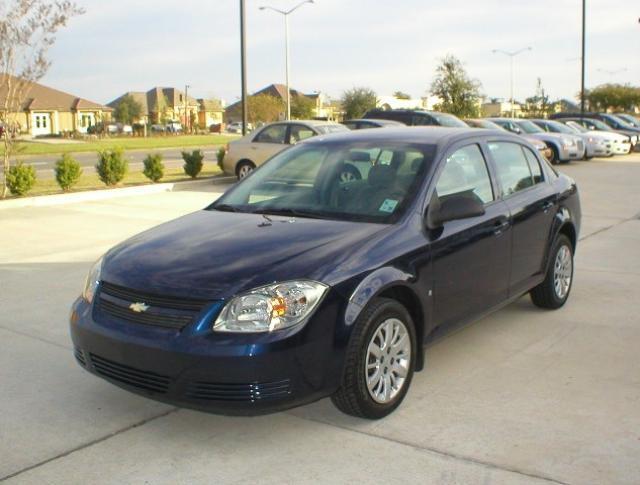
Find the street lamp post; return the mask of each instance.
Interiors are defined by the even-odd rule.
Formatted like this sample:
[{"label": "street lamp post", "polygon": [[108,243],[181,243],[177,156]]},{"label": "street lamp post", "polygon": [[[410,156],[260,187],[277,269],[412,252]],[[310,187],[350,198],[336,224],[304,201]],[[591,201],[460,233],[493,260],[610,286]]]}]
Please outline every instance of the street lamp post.
[{"label": "street lamp post", "polygon": [[285,26],[285,64],[286,76],[285,74],[286,82],[286,119],[290,121],[291,115],[290,83],[290,72],[289,49],[289,26],[288,19],[289,15],[302,6],[308,3],[312,4],[315,0],[305,0],[288,10],[282,10],[269,6],[261,6],[259,10],[271,10],[283,15]]},{"label": "street lamp post", "polygon": [[185,119],[184,117],[185,123],[184,121],[185,128],[184,133],[188,132],[189,126],[189,121],[188,108],[188,90],[190,86],[189,85],[185,85],[185,94],[184,105]]},{"label": "street lamp post", "polygon": [[507,51],[496,49],[492,50],[493,54],[498,53],[506,55],[510,58],[510,94],[511,114],[511,118],[515,117],[514,102],[514,57],[518,55],[523,52],[532,50],[532,47],[527,47],[514,51]]},{"label": "street lamp post", "polygon": [[246,9],[245,0],[240,0],[240,28],[241,50],[241,88],[242,110],[242,134],[244,137],[247,133],[248,115],[248,104],[247,85],[246,64]]}]

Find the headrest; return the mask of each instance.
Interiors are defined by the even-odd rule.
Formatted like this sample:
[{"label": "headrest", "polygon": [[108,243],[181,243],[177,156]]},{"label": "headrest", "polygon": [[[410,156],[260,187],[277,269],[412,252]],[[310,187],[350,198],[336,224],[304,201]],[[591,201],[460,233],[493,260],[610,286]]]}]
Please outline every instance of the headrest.
[{"label": "headrest", "polygon": [[368,177],[368,182],[370,186],[379,187],[389,185],[393,183],[396,177],[396,173],[394,169],[389,165],[375,165],[369,170]]},{"label": "headrest", "polygon": [[371,158],[369,153],[365,151],[352,151],[349,156],[349,161],[362,162],[370,162]]},{"label": "headrest", "polygon": [[411,171],[416,173],[419,172],[422,167],[424,163],[424,157],[419,157],[412,161],[411,166]]}]

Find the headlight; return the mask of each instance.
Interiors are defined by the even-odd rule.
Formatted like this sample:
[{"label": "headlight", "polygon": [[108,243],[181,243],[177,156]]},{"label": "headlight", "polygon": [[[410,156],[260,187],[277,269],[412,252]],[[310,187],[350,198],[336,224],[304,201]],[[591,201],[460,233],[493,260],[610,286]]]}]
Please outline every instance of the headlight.
[{"label": "headlight", "polygon": [[90,271],[86,279],[84,289],[82,295],[85,300],[89,303],[92,303],[96,290],[100,280],[101,271],[103,259],[102,257],[95,262]]},{"label": "headlight", "polygon": [[574,145],[575,143],[576,142],[572,139],[564,138],[562,139],[562,143],[565,147],[569,147]]},{"label": "headlight", "polygon": [[597,140],[595,138],[591,137],[589,137],[588,140],[589,143],[595,143]]},{"label": "headlight", "polygon": [[216,320],[213,327],[214,331],[225,332],[252,333],[257,332],[269,332],[294,326],[300,323],[314,311],[328,287],[321,283],[306,280],[278,283],[258,288],[234,298],[226,305]]}]

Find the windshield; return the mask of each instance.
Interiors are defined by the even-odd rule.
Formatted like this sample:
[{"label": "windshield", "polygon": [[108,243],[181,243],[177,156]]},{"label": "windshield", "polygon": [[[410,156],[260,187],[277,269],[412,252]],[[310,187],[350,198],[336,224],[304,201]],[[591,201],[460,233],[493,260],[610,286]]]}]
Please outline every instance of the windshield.
[{"label": "windshield", "polygon": [[278,215],[369,222],[392,223],[400,217],[415,195],[426,171],[432,162],[436,149],[435,145],[419,145],[378,141],[374,143],[304,143],[283,151],[240,182],[207,209],[211,210]]},{"label": "windshield", "polygon": [[439,125],[446,127],[455,127],[468,128],[468,125],[456,117],[451,115],[439,113],[430,113],[435,118]]},{"label": "windshield", "polygon": [[588,129],[578,123],[577,123],[573,121],[568,121],[565,125],[573,129],[577,132],[581,133],[585,133],[589,131]]},{"label": "windshield", "polygon": [[577,132],[576,131],[569,127],[561,123],[552,121],[548,121],[547,123],[551,130],[551,131],[561,133],[570,134],[574,134]]},{"label": "windshield", "polygon": [[624,120],[631,125],[635,127],[640,127],[640,120],[630,115],[624,114],[618,114],[617,117],[622,119]]},{"label": "windshield", "polygon": [[587,118],[589,119],[585,119],[585,121],[594,126],[598,130],[608,131],[612,131],[612,129],[605,123],[599,120],[595,119]]},{"label": "windshield", "polygon": [[632,126],[626,121],[614,115],[603,115],[604,118],[609,121],[619,126],[619,128],[624,129],[629,129],[629,128],[633,129],[633,126]]},{"label": "windshield", "polygon": [[544,131],[532,122],[530,121],[524,120],[526,121],[519,121],[515,123],[526,133],[530,134],[539,133],[543,133]]},{"label": "windshield", "polygon": [[332,125],[329,124],[325,125],[316,125],[315,127],[318,132],[322,134],[336,133],[339,132],[349,131],[349,129],[345,126],[340,124]]}]

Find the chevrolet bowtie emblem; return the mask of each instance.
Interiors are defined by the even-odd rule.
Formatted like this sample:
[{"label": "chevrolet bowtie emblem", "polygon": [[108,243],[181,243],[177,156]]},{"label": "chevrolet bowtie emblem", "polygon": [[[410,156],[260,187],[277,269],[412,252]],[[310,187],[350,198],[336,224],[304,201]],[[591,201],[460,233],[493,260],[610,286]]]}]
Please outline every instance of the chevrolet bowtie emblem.
[{"label": "chevrolet bowtie emblem", "polygon": [[129,305],[129,309],[133,311],[139,313],[147,311],[149,308],[149,306],[142,302],[136,302]]}]

